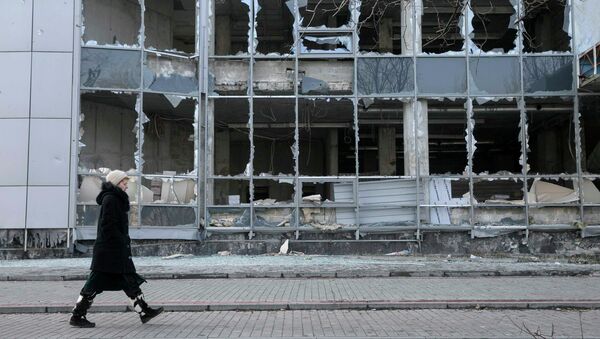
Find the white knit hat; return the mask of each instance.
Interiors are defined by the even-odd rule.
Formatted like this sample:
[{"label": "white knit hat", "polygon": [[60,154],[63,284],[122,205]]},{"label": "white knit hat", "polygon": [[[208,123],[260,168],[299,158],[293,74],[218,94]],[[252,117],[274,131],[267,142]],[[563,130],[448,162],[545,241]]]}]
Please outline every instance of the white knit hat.
[{"label": "white knit hat", "polygon": [[108,174],[106,178],[107,182],[111,182],[112,184],[116,186],[124,179],[128,179],[128,175],[124,172],[120,170],[114,170],[109,173]]}]

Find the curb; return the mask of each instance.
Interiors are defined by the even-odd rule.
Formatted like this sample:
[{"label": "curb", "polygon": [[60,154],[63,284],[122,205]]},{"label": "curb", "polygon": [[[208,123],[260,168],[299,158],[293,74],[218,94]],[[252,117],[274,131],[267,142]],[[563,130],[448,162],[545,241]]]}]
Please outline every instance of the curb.
[{"label": "curb", "polygon": [[[480,300],[457,301],[453,300],[448,301],[440,300],[420,300],[418,301],[389,301],[323,302],[273,303],[252,303],[238,304],[230,303],[166,304],[157,303],[154,305],[164,307],[165,311],[172,312],[235,311],[270,311],[293,310],[396,310],[419,309],[510,309],[518,310],[533,309],[600,309],[600,300],[580,300],[576,301],[554,300],[496,300],[492,301]],[[11,306],[0,306],[0,314],[26,314],[49,313],[70,313],[73,305],[36,306],[24,305],[13,305]],[[106,313],[131,311],[131,307],[124,305],[95,305],[90,309],[90,313]]]},{"label": "curb", "polygon": [[[292,272],[288,271],[256,272],[210,273],[157,273],[138,271],[142,276],[148,279],[157,279],[161,280],[176,279],[246,279],[269,278],[305,278],[309,279],[314,278],[330,279],[335,278],[361,278],[406,277],[471,277],[509,277],[576,276],[587,276],[600,274],[600,271],[585,269],[578,270],[536,270],[486,271],[403,271],[399,270],[379,271],[347,271],[333,272],[329,271],[315,272]],[[67,275],[22,275],[0,276],[0,281],[62,281],[85,280],[87,279],[88,274],[71,274]]]}]

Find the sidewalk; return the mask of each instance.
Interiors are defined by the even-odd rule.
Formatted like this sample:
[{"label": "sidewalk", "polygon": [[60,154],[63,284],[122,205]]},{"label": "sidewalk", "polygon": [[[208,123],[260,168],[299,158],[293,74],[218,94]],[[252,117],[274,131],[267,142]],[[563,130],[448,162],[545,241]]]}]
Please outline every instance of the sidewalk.
[{"label": "sidewalk", "polygon": [[[252,279],[185,279],[151,280],[142,286],[149,304],[164,306],[167,311],[294,310],[332,310],[403,309],[490,308],[515,309],[600,308],[600,277],[480,277],[472,278],[430,277],[424,278],[389,277],[385,278],[355,278],[337,279],[333,278],[291,279],[258,278]],[[70,312],[84,281],[2,281],[0,285],[0,313],[43,313]],[[123,292],[105,292],[97,297],[92,308],[92,312],[123,312],[128,310],[129,302]]]}]

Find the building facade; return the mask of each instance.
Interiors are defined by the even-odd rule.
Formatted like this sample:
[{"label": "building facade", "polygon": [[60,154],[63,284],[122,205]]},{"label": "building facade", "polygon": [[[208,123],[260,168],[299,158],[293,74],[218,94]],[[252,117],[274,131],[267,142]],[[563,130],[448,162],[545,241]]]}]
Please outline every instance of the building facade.
[{"label": "building facade", "polygon": [[589,0],[308,0],[13,0],[0,3],[0,220],[1,248],[68,248],[74,241],[94,239],[99,207],[94,200],[109,169],[127,170],[130,176],[131,236],[135,239],[207,239],[217,233],[239,233],[250,239],[261,233],[290,233],[298,239],[309,233],[347,232],[358,241],[364,234],[408,232],[416,242],[427,231],[470,232],[472,237],[487,237],[517,231],[528,237],[531,231],[581,230],[582,237],[600,235],[600,113],[597,71],[599,3]]}]

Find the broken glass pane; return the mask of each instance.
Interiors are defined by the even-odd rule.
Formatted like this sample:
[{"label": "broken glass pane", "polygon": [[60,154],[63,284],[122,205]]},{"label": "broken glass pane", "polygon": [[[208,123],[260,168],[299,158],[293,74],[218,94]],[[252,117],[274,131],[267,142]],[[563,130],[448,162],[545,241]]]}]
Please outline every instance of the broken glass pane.
[{"label": "broken glass pane", "polygon": [[515,8],[513,4],[514,0],[471,0],[470,6],[474,13],[473,18],[471,23],[473,27],[471,38],[477,47],[486,52],[490,51],[507,53],[515,47],[515,41],[517,34],[517,27],[515,23],[516,17]]},{"label": "broken glass pane", "polygon": [[193,204],[196,200],[196,180],[189,178],[161,177],[153,177],[147,176],[143,178],[142,192],[142,202],[147,203],[176,204]]},{"label": "broken glass pane", "polygon": [[352,203],[355,201],[354,188],[354,181],[336,181],[332,179],[311,182],[302,180],[301,184],[302,196],[301,204],[311,206],[320,206],[323,204],[329,204],[333,203],[344,204]]},{"label": "broken glass pane", "polygon": [[417,89],[419,94],[435,94],[443,96],[450,94],[464,94],[466,91],[466,58],[446,57],[435,58],[429,57],[417,58]]},{"label": "broken glass pane", "polygon": [[[222,96],[233,95],[248,95],[249,71],[249,62],[246,60],[223,60],[215,59],[209,61],[209,88],[212,92]],[[211,86],[210,81],[212,81],[212,89]]]},{"label": "broken glass pane", "polygon": [[527,118],[528,148],[527,161],[530,167],[530,173],[549,174],[576,173],[576,158],[575,135],[573,115],[573,101],[550,97],[545,99],[531,98],[526,98]]},{"label": "broken glass pane", "polygon": [[100,0],[83,0],[83,39],[86,45],[129,45],[133,47],[139,46],[138,38],[141,26],[141,9],[138,1],[122,0],[114,0],[110,1]]},{"label": "broken glass pane", "polygon": [[403,175],[404,171],[404,154],[403,129],[404,103],[398,100],[380,99],[374,99],[373,102],[366,107],[362,100],[358,112],[359,134],[359,147],[358,151],[359,161],[359,174],[364,176],[369,175]]},{"label": "broken glass pane", "polygon": [[254,227],[295,227],[296,212],[295,208],[264,208],[254,207]]},{"label": "broken glass pane", "polygon": [[[359,50],[365,52],[371,52],[401,54],[403,45],[409,41],[403,34],[403,28],[401,19],[403,10],[401,2],[395,1],[363,0],[361,2],[359,24]],[[412,11],[410,15],[412,18]]]},{"label": "broken glass pane", "polygon": [[467,113],[464,105],[464,101],[451,101],[447,100],[442,102],[434,101],[428,101],[428,122],[429,154],[430,174],[446,174],[450,173],[459,174],[463,174],[467,165],[467,146],[466,142],[467,132]]},{"label": "broken glass pane", "polygon": [[253,74],[253,90],[255,95],[294,95],[294,61],[266,60],[255,60]]},{"label": "broken glass pane", "polygon": [[523,75],[524,89],[525,93],[533,93],[535,94],[548,92],[573,91],[573,57],[539,56],[541,57],[525,57],[523,63]]},{"label": "broken glass pane", "polygon": [[523,180],[489,179],[476,179],[473,184],[474,198],[477,204],[523,205]]},{"label": "broken glass pane", "polygon": [[256,179],[253,181],[254,189],[254,206],[268,206],[284,204],[290,204],[294,202],[294,178],[287,178],[285,179],[272,180],[260,179]]},{"label": "broken glass pane", "polygon": [[466,2],[462,1],[430,0],[423,0],[423,10],[421,19],[422,39],[422,50],[426,53],[442,53],[450,51],[461,51],[463,47],[464,38],[461,33],[462,29],[461,24]]},{"label": "broken glass pane", "polygon": [[96,204],[92,205],[77,205],[76,226],[96,226],[99,216],[100,210],[100,206]]},{"label": "broken glass pane", "polygon": [[136,130],[138,114],[135,107],[138,95],[123,93],[115,93],[107,91],[98,91],[96,92],[82,93],[81,100],[80,137],[81,149],[79,155],[79,171],[85,171],[102,168],[129,170],[136,167],[134,156],[136,150],[137,140]]},{"label": "broken glass pane", "polygon": [[214,27],[214,38],[215,40],[214,55],[229,55],[244,54],[248,53],[248,43],[250,27],[249,20],[250,9],[247,3],[244,3],[240,0],[221,0],[215,2]]},{"label": "broken glass pane", "polygon": [[171,50],[181,51],[192,54],[195,52],[196,12],[196,0],[145,0],[145,18],[144,22],[145,32],[145,47],[150,49]]},{"label": "broken glass pane", "polygon": [[581,135],[581,148],[582,168],[583,172],[596,174],[600,173],[600,133],[597,132],[600,131],[600,96],[579,96],[579,104]]},{"label": "broken glass pane", "polygon": [[337,28],[342,26],[348,24],[350,18],[350,14],[348,5],[349,1],[334,1],[312,0],[299,0],[298,2],[301,24],[304,27],[316,27]]},{"label": "broken glass pane", "polygon": [[347,53],[345,54],[352,53],[353,47],[351,35],[332,35],[315,33],[310,35],[302,34],[301,53],[305,54],[320,53]]},{"label": "broken glass pane", "polygon": [[179,98],[175,101],[171,100],[166,96],[160,94],[146,93],[144,97],[143,108],[146,120],[143,124],[143,172],[149,174],[164,174],[168,175],[190,173],[195,170],[195,132],[194,128],[196,105],[196,100],[189,98]]},{"label": "broken glass pane", "polygon": [[250,209],[244,208],[209,208],[208,212],[209,227],[250,227]]},{"label": "broken glass pane", "polygon": [[411,94],[414,89],[414,81],[413,62],[411,58],[359,58],[357,62],[357,72],[358,90],[360,95],[379,94]]},{"label": "broken glass pane", "polygon": [[469,61],[470,83],[470,88],[471,94],[478,95],[489,95],[518,94],[520,91],[520,66],[518,57],[471,57]]},{"label": "broken glass pane", "polygon": [[136,89],[140,87],[141,78],[140,51],[116,50],[93,48],[81,48],[81,60],[80,77],[81,87],[88,88]]},{"label": "broken glass pane", "polygon": [[209,199],[208,205],[239,205],[248,204],[250,201],[250,184],[249,180],[216,179],[211,179],[208,183],[213,185],[212,191],[212,201]]},{"label": "broken glass pane", "polygon": [[568,34],[571,25],[570,16],[570,6],[568,6],[566,0],[556,0],[534,1],[523,1],[523,9],[524,13],[520,14],[523,20],[525,30],[523,37],[524,52],[564,51],[571,51],[570,44],[571,38]]},{"label": "broken glass pane", "polygon": [[196,95],[198,94],[198,72],[196,59],[191,59],[184,56],[178,57],[156,53],[151,53],[145,52],[144,75],[144,88],[149,90],[158,92],[177,93]]},{"label": "broken glass pane", "polygon": [[141,221],[143,226],[182,226],[197,227],[195,207],[180,207],[158,206],[143,206],[142,208]]},{"label": "broken glass pane", "polygon": [[214,148],[211,150],[214,163],[213,175],[250,175],[250,141],[249,118],[249,104],[248,99],[219,99],[214,101],[213,127],[214,131],[213,142],[208,145]]},{"label": "broken glass pane", "polygon": [[309,99],[300,99],[298,108],[299,114],[299,170],[301,175],[316,175],[320,176],[329,175],[355,175],[355,151],[354,110],[352,101],[345,99],[340,100],[328,99],[313,100]]},{"label": "broken glass pane", "polygon": [[270,0],[259,0],[258,2],[260,9],[256,15],[257,24],[256,29],[258,44],[256,49],[258,53],[266,54],[273,53],[286,54],[291,52],[294,44],[293,39],[294,18],[287,6],[282,6],[281,2],[274,2]]},{"label": "broken glass pane", "polygon": [[354,64],[353,60],[341,59],[336,59],[334,63],[332,59],[311,59],[309,60],[299,60],[299,93],[303,95],[322,95],[329,94],[333,95],[337,94],[342,95],[353,93],[353,71]]},{"label": "broken glass pane", "polygon": [[481,105],[474,103],[473,112],[474,123],[473,136],[476,148],[473,157],[473,173],[491,173],[504,172],[521,173],[520,159],[522,148],[521,146],[520,111],[515,102],[503,100],[495,102],[491,101]]}]

